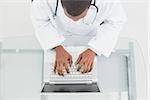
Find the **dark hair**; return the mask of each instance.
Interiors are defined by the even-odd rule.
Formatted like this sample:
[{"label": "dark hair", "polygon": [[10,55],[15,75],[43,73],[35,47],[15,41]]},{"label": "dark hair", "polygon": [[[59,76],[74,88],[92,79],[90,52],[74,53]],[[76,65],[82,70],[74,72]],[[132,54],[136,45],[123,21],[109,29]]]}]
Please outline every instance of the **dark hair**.
[{"label": "dark hair", "polygon": [[77,16],[81,14],[83,14],[81,13],[85,11],[85,9],[87,9],[89,7],[92,0],[61,0],[61,1],[63,8],[65,8],[68,14],[70,14],[72,16]]}]

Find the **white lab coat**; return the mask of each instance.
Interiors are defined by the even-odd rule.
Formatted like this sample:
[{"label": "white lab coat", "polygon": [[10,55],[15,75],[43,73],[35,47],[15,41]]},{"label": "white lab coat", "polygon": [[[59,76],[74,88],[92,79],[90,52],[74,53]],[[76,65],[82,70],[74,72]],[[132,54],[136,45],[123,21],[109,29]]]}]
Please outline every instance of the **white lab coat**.
[{"label": "white lab coat", "polygon": [[[69,18],[65,15],[61,4],[59,1],[59,3],[56,20],[55,21],[53,17],[56,6],[56,0],[34,0],[31,9],[32,21],[35,28],[35,34],[41,45],[45,50],[51,49],[55,47],[64,43],[64,42],[68,43],[72,42],[72,45],[80,44],[84,43],[85,44],[99,55],[103,54],[104,56],[109,57],[117,42],[118,37],[119,33],[127,19],[121,4],[118,0],[96,0],[96,4],[98,7],[99,11],[95,20],[93,24],[91,25],[87,25],[83,23],[81,18],[79,21],[75,22]],[[104,20],[104,24],[100,25],[101,24]]]}]

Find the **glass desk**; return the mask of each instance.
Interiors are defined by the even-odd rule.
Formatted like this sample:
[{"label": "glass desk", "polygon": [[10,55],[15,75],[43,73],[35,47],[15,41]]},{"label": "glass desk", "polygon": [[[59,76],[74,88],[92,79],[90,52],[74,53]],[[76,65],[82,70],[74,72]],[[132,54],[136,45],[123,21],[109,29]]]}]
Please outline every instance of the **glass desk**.
[{"label": "glass desk", "polygon": [[[90,94],[84,93],[80,94],[76,93],[58,93],[60,92],[54,93],[41,93],[41,90],[43,86],[44,82],[43,64],[44,62],[44,52],[41,48],[38,42],[34,36],[27,36],[25,37],[6,38],[2,40],[2,43],[0,43],[0,96],[0,100],[35,100],[50,100],[48,99],[62,100],[62,98],[67,99],[72,98],[81,100],[86,98],[87,100],[91,100],[94,95],[94,100],[99,100],[100,97],[101,99],[102,100],[139,100],[145,100],[143,95],[138,97],[137,95],[140,94],[137,90],[142,88],[136,88],[140,86],[137,83],[137,76],[138,78],[136,71],[137,64],[135,63],[135,56],[134,41],[132,41],[128,39],[120,39],[117,44],[115,52],[113,52],[109,58],[105,58],[104,56],[98,57],[99,61],[98,74],[99,87],[101,91],[100,93],[88,93]],[[138,66],[145,66],[143,65],[139,65],[138,63]]]}]

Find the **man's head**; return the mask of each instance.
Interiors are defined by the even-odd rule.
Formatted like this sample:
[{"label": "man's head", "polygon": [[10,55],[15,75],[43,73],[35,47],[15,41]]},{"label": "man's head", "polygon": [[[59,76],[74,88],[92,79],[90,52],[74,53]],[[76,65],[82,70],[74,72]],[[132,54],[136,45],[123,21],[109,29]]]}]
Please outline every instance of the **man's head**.
[{"label": "man's head", "polygon": [[79,19],[84,17],[86,14],[90,5],[91,1],[92,0],[61,0],[62,5],[64,9],[64,11],[66,15],[67,16],[75,21],[79,20]]}]

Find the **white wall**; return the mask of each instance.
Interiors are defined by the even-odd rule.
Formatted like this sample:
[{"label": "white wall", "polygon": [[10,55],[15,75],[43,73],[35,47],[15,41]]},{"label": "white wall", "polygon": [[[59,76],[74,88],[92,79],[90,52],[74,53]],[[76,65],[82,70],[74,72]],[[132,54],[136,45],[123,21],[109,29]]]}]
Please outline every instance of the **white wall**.
[{"label": "white wall", "polygon": [[1,35],[0,37],[14,36],[19,35],[26,35],[33,34],[34,32],[30,19],[30,5],[31,1],[29,0],[0,0],[0,26],[1,24],[0,31]]},{"label": "white wall", "polygon": [[[30,0],[0,0],[0,37],[16,36],[25,35],[30,35],[34,33],[30,18]],[[148,61],[148,50],[147,46],[148,44],[147,40],[148,42],[147,36],[148,38],[147,23],[148,16],[147,13],[147,0],[122,0],[125,9],[128,17],[128,21],[125,27],[122,31],[121,33],[121,37],[127,37],[132,38],[138,41],[141,46],[144,56],[144,58],[146,62],[147,65]]]},{"label": "white wall", "polygon": [[142,2],[143,1],[139,2],[127,2],[123,3],[125,9],[128,17],[128,22],[127,22],[125,27],[124,28],[121,33],[121,37],[127,37],[137,40],[140,45],[143,52],[144,58],[146,62],[146,67],[148,64],[148,13],[147,13],[148,11],[147,6],[148,8],[147,2]]},{"label": "white wall", "polygon": [[[148,100],[150,100],[150,68],[148,66],[148,73],[149,71],[148,75],[147,80],[148,78],[148,91],[147,89],[148,93],[147,91],[148,96]],[[149,49],[148,48],[149,52],[148,59],[149,60],[148,65],[150,66],[150,27],[148,29],[149,35],[149,39],[148,43],[149,43],[148,45]],[[148,26],[150,26],[150,1],[149,0],[148,7]]]}]

